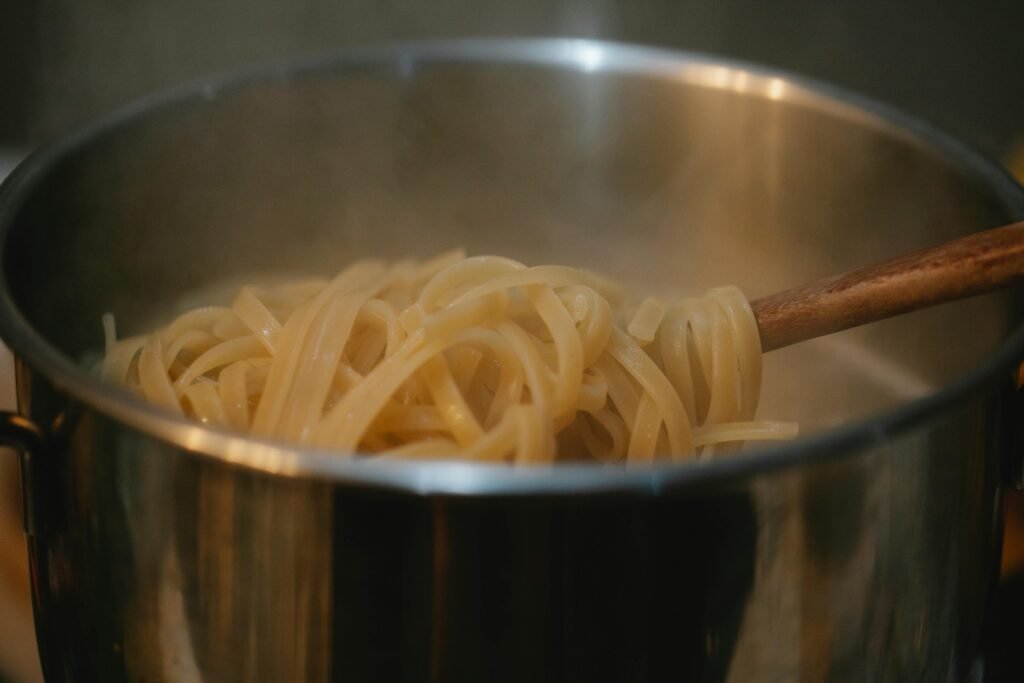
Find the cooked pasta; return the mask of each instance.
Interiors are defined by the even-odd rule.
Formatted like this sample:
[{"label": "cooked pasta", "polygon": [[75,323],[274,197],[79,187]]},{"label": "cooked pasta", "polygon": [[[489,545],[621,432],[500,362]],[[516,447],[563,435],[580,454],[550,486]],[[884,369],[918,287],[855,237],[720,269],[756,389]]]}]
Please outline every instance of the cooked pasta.
[{"label": "cooked pasta", "polygon": [[106,380],[126,385],[149,402],[210,425],[353,454],[534,463],[590,459],[642,463],[665,457],[681,460],[712,457],[748,440],[793,438],[795,424],[754,420],[761,380],[761,352],[756,323],[747,301],[735,287],[714,288],[702,296],[667,302],[652,298],[638,301],[617,285],[588,272],[560,266],[528,266],[506,258],[452,252],[423,263],[360,261],[330,280],[310,279],[269,286],[241,286],[230,306],[210,306],[189,311],[152,334],[117,340],[112,315],[104,316],[106,351],[101,371]]}]

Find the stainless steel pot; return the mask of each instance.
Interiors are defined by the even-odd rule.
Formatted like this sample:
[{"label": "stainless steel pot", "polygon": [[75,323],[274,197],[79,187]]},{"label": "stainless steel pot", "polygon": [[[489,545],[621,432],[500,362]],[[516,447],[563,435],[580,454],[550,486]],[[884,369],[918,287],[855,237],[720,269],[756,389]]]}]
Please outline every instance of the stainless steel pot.
[{"label": "stainless steel pot", "polygon": [[658,290],[735,281],[752,295],[1024,216],[1024,193],[995,166],[919,122],[830,88],[759,68],[692,55],[589,42],[501,40],[408,45],[352,51],[199,84],[130,107],[28,159],[0,189],[0,332],[18,356],[20,416],[6,416],[1,436],[21,448],[38,636],[47,680],[132,681],[957,680],[979,672],[978,644],[1000,548],[1000,494],[1021,454],[1012,447],[1013,367],[1024,355],[1019,309],[1010,295],[981,298],[856,331],[769,356],[762,414],[801,420],[807,435],[798,442],[705,464],[629,469],[582,465],[521,469],[454,463],[400,463],[338,457],[207,429],[137,403],[82,370],[100,346],[100,314],[113,310],[126,334],[143,329],[197,290],[252,273],[334,270],[352,257],[427,254],[455,245],[529,259],[585,265]]}]

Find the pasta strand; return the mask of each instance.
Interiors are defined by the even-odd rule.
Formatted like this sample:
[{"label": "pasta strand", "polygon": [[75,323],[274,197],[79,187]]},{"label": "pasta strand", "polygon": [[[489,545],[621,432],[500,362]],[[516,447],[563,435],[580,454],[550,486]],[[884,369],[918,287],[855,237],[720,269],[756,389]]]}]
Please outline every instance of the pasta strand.
[{"label": "pasta strand", "polygon": [[101,369],[104,380],[125,385],[155,405],[213,426],[332,449],[342,455],[377,454],[391,458],[454,458],[523,464],[587,460],[641,465],[667,459],[678,461],[722,456],[747,441],[795,438],[796,424],[755,419],[762,375],[758,326],[747,301],[736,287],[717,287],[702,295],[670,300],[640,298],[594,274],[563,266],[529,266],[501,256],[474,256],[455,250],[423,263],[358,261],[332,279],[309,279],[240,288],[230,307],[211,306],[186,312],[151,334],[118,340],[112,315],[103,316],[105,354]]}]

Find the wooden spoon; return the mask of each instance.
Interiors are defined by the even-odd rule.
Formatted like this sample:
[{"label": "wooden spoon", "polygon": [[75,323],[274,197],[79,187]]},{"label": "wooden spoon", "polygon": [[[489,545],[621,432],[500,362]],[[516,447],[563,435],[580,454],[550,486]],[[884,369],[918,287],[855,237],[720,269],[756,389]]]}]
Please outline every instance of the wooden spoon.
[{"label": "wooden spoon", "polygon": [[760,330],[762,347],[764,352],[930,306],[996,290],[1024,280],[1024,221],[977,233],[937,246],[897,257],[887,261],[790,289],[753,301],[751,305]]}]

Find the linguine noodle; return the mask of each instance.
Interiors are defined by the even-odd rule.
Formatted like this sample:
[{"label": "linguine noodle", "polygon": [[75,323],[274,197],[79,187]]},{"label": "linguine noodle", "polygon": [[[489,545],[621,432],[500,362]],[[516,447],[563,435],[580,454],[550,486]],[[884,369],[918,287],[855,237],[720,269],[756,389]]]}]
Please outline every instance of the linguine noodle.
[{"label": "linguine noodle", "polygon": [[734,286],[712,289],[703,296],[665,302],[651,297],[638,302],[618,286],[588,272],[560,266],[528,267],[511,259],[453,252],[423,263],[358,261],[330,280],[308,279],[268,287],[242,286],[230,307],[211,306],[187,312],[153,334],[117,340],[112,315],[104,316],[106,351],[101,371],[106,380],[125,385],[153,404],[213,426],[351,453],[374,453],[403,458],[455,458],[526,463],[592,459],[641,463],[664,457],[682,460],[725,452],[748,440],[793,438],[794,424],[754,420],[761,382],[761,352],[756,322],[745,298]]}]

